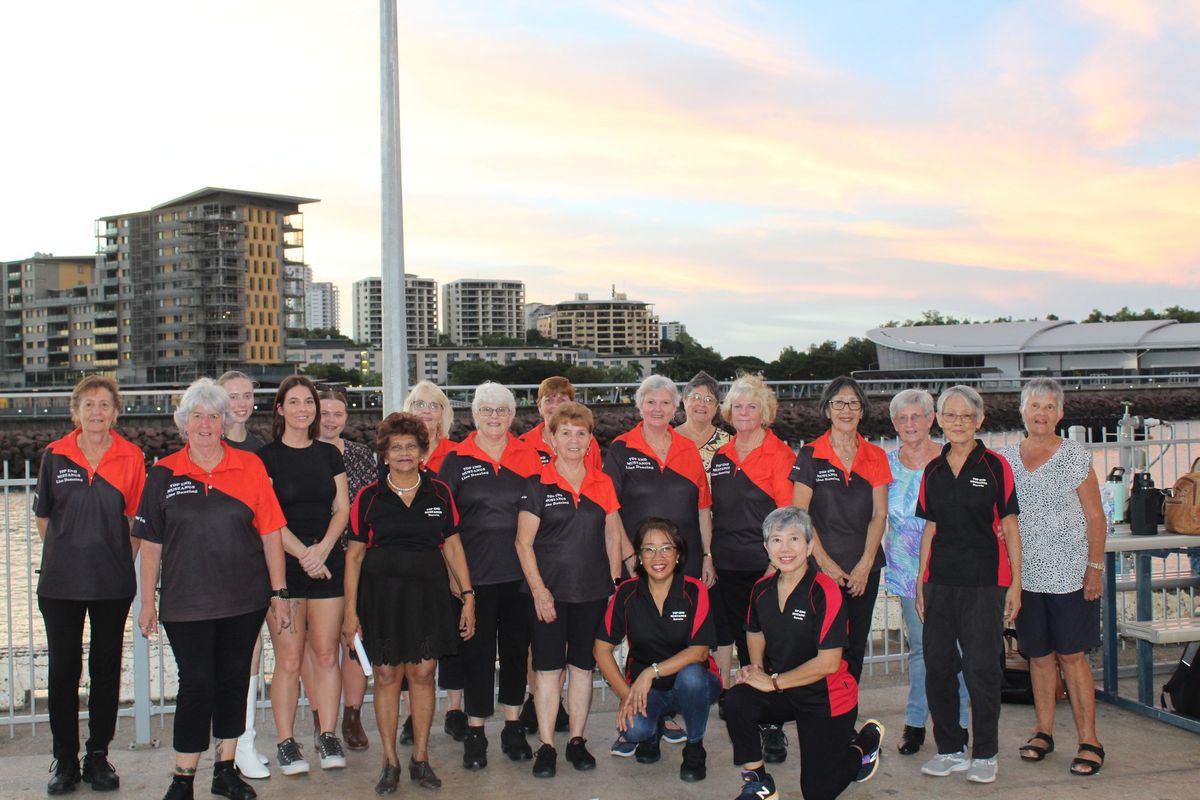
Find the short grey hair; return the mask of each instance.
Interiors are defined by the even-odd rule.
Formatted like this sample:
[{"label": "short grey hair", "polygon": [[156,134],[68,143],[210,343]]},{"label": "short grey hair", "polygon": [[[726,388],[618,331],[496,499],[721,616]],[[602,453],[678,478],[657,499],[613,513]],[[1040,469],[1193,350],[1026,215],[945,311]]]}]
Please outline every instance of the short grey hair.
[{"label": "short grey hair", "polygon": [[800,528],[804,534],[806,542],[811,544],[814,534],[813,520],[807,511],[793,505],[778,508],[770,512],[765,518],[762,524],[763,541],[764,545],[773,531],[795,527]]},{"label": "short grey hair", "polygon": [[515,413],[516,406],[515,397],[509,389],[501,384],[491,381],[486,381],[477,387],[474,394],[471,407],[475,414],[486,404],[504,407]]},{"label": "short grey hair", "polygon": [[697,373],[684,387],[683,392],[685,396],[699,388],[705,388],[709,390],[717,401],[719,402],[721,398],[718,382],[710,375],[706,372],[702,370]]},{"label": "short grey hair", "polygon": [[675,382],[666,376],[656,374],[647,377],[641,383],[635,393],[635,405],[640,409],[645,396],[652,392],[668,390],[672,395],[674,406],[679,406],[681,399],[681,394]]},{"label": "short grey hair", "polygon": [[897,393],[889,403],[889,415],[894,418],[903,409],[913,405],[919,405],[926,416],[930,416],[934,413],[935,407],[933,399],[929,392],[923,389],[910,388]]},{"label": "short grey hair", "polygon": [[193,382],[184,393],[173,415],[174,421],[178,428],[182,439],[186,441],[185,423],[189,416],[198,408],[222,414],[223,424],[228,425],[233,421],[230,409],[230,399],[226,390],[210,378],[202,377]]},{"label": "short grey hair", "polygon": [[1022,388],[1020,399],[1020,410],[1024,410],[1029,399],[1036,395],[1048,395],[1054,398],[1060,410],[1063,408],[1064,398],[1064,392],[1059,382],[1052,378],[1044,377],[1039,377],[1028,380]]},{"label": "short grey hair", "polygon": [[943,411],[946,402],[952,397],[956,396],[961,397],[970,403],[975,410],[976,420],[984,416],[984,404],[981,396],[974,388],[964,385],[955,385],[941,392],[937,400],[937,410],[939,414]]},{"label": "short grey hair", "polygon": [[450,401],[441,388],[427,380],[422,380],[413,386],[403,403],[402,410],[411,413],[413,402],[423,396],[428,400],[431,395],[433,401],[442,405],[442,411],[439,432],[439,437],[447,438],[454,421],[454,413]]}]

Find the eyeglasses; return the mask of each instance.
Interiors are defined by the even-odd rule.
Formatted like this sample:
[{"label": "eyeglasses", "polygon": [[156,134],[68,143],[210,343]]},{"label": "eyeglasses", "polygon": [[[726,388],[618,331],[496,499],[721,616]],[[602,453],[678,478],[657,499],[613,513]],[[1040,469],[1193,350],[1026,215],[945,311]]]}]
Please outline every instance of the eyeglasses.
[{"label": "eyeglasses", "polygon": [[913,423],[928,419],[929,415],[922,413],[914,413],[912,414],[896,416],[891,419],[898,425],[904,425]]},{"label": "eyeglasses", "polygon": [[976,414],[972,413],[968,414],[948,413],[943,413],[939,416],[943,422],[950,424],[956,424],[960,422],[969,423],[975,420]]},{"label": "eyeglasses", "polygon": [[388,454],[400,454],[414,452],[420,452],[421,449],[419,445],[415,443],[411,443],[399,444],[393,444],[388,447]]},{"label": "eyeglasses", "polygon": [[676,546],[669,544],[655,548],[651,546],[645,546],[640,549],[641,558],[651,558],[659,554],[669,557],[676,552]]},{"label": "eyeglasses", "polygon": [[479,407],[476,412],[480,417],[490,417],[494,416],[503,417],[507,417],[512,413],[512,409],[505,407]]},{"label": "eyeglasses", "polygon": [[862,402],[857,399],[847,400],[837,399],[829,400],[829,406],[832,410],[839,411],[847,409],[854,411],[862,409]]},{"label": "eyeglasses", "polygon": [[686,398],[688,401],[701,402],[707,405],[714,405],[717,403],[717,399],[713,395],[697,392],[689,393]]},{"label": "eyeglasses", "polygon": [[441,403],[434,401],[430,401],[416,400],[411,403],[411,410],[418,411],[428,410],[436,412],[440,411],[444,408]]}]

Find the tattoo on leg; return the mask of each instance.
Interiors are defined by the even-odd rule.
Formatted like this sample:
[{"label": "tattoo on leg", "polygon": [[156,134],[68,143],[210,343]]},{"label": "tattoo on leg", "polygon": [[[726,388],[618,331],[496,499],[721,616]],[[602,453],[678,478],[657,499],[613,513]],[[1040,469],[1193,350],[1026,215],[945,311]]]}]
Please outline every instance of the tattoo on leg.
[{"label": "tattoo on leg", "polygon": [[198,769],[192,768],[176,766],[175,773],[179,775],[194,775]]}]

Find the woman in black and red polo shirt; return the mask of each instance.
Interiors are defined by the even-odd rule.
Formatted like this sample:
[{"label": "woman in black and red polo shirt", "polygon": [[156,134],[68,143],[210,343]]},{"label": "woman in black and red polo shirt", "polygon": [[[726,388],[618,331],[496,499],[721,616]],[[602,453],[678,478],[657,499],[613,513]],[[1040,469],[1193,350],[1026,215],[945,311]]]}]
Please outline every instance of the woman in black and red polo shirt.
[{"label": "woman in black and red polo shirt", "polygon": [[843,375],[827,385],[820,399],[820,410],[832,422],[828,432],[800,449],[791,472],[791,480],[795,483],[793,504],[810,512],[815,530],[812,552],[819,567],[842,587],[845,596],[849,634],[846,656],[851,674],[859,681],[885,557],[881,545],[887,518],[887,498],[891,475],[885,451],[867,441],[857,430],[870,413],[867,399],[856,381]]},{"label": "woman in black and red polo shirt", "polygon": [[[98,790],[117,789],[120,780],[106,757],[116,726],[124,629],[136,587],[133,564],[138,540],[131,539],[129,522],[136,511],[146,476],[143,452],[112,430],[122,405],[116,381],[94,374],[76,384],[69,403],[76,430],[48,445],[41,463],[34,506],[38,532],[43,544],[37,595],[47,634],[49,671],[48,700],[54,759],[48,795],[71,792],[82,779]],[[85,615],[90,620],[89,697],[89,735],[81,773],[79,760],[78,691],[82,667],[82,638]]]},{"label": "woman in black and red polo shirt", "polygon": [[843,656],[847,641],[844,596],[838,585],[809,558],[814,535],[810,514],[793,506],[772,510],[761,525],[762,536],[774,573],[754,585],[746,626],[750,662],[738,671],[735,686],[726,693],[726,724],[733,745],[734,762],[742,767],[742,799],[776,797],[775,781],[765,770],[759,730],[761,723],[780,724],[795,720],[801,759],[801,793],[806,800],[832,800],[853,781],[868,781],[877,770],[884,729],[876,720],[868,720],[856,734],[858,686]]},{"label": "woman in black and red polo shirt", "polygon": [[423,458],[423,467],[434,473],[438,471],[446,455],[453,450],[455,442],[450,439],[450,430],[454,422],[454,413],[449,400],[443,391],[436,385],[429,381],[421,381],[414,385],[404,400],[402,410],[419,418],[426,427],[429,437],[428,451]]},{"label": "woman in black and red polo shirt", "polygon": [[[560,376],[553,376],[543,380],[539,385],[536,402],[542,421],[519,437],[525,443],[537,450],[543,464],[549,463],[556,454],[549,425],[550,420],[559,407],[566,403],[573,403],[576,399],[575,389],[567,378]],[[596,469],[601,469],[603,464],[599,446],[593,436],[587,452],[587,464]]]},{"label": "woman in black and red polo shirt", "polygon": [[541,475],[529,478],[521,501],[516,544],[532,602],[531,633],[535,705],[541,742],[532,771],[536,777],[553,777],[557,767],[553,738],[565,669],[571,680],[568,691],[569,737],[565,757],[578,771],[595,768],[595,760],[587,750],[583,736],[592,697],[593,644],[596,630],[620,569],[620,552],[625,536],[611,479],[590,461],[593,415],[586,407],[573,402],[560,405],[548,423],[556,455],[544,468]]},{"label": "woman in black and red polo shirt", "polygon": [[464,643],[461,654],[465,676],[465,704],[469,722],[464,742],[463,765],[468,769],[481,769],[487,766],[487,740],[482,726],[494,711],[497,651],[499,655],[499,699],[506,722],[500,736],[502,751],[514,761],[533,758],[518,718],[526,687],[526,670],[529,641],[529,597],[521,591],[523,576],[515,545],[519,503],[529,477],[540,474],[542,465],[537,453],[510,433],[516,400],[507,388],[489,381],[477,387],[472,404],[472,414],[476,428],[445,457],[438,475],[451,489],[460,512],[460,529],[476,599],[476,635]]},{"label": "woman in black and red polo shirt", "polygon": [[[245,700],[249,677],[247,666],[269,605],[279,628],[291,627],[281,533],[286,521],[261,461],[253,454],[223,445],[221,432],[229,410],[229,395],[209,378],[201,378],[188,388],[173,416],[187,444],[184,449],[159,460],[149,472],[132,534],[141,539],[141,634],[153,635],[161,618],[178,665],[179,682],[174,723],[175,774],[164,800],[192,800],[195,770],[213,735],[219,740],[211,792],[237,800],[251,800],[257,793],[235,771],[234,753],[245,724]],[[155,591],[161,575],[162,580],[157,609]]]},{"label": "woman in black and red polo shirt", "polygon": [[[448,486],[419,466],[429,443],[424,423],[411,414],[392,413],[378,425],[376,449],[385,466],[383,478],[361,489],[353,505],[345,575],[346,609],[342,635],[346,649],[353,648],[353,636],[359,632],[376,674],[375,710],[384,752],[384,768],[374,791],[380,794],[395,792],[401,769],[396,749],[401,678],[408,678],[415,746],[410,760],[410,777],[424,788],[438,788],[442,784],[428,763],[428,741],[435,700],[434,671],[437,657],[458,651],[460,637],[468,640],[474,633],[474,595],[458,531],[458,515]],[[457,616],[452,616],[447,565],[464,601]]]}]

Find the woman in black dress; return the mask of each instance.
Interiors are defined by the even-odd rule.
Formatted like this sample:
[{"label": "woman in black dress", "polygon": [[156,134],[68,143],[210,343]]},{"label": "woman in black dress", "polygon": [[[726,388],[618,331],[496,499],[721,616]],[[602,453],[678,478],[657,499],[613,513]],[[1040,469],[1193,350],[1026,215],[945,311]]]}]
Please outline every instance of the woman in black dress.
[{"label": "woman in black dress", "polygon": [[[355,634],[359,632],[376,674],[375,710],[384,751],[384,768],[374,791],[381,794],[394,792],[401,772],[396,747],[401,679],[406,677],[412,706],[414,749],[410,764],[410,778],[426,789],[442,786],[428,763],[428,741],[435,700],[434,672],[437,657],[457,651],[458,636],[468,640],[474,633],[474,595],[458,529],[458,514],[448,486],[419,467],[429,442],[425,425],[411,414],[392,413],[379,425],[375,447],[387,470],[382,480],[365,487],[355,498],[345,573],[346,612],[342,632],[344,646],[352,647]],[[458,634],[453,630],[447,564],[463,602],[458,621]]]},{"label": "woman in black dress", "polygon": [[344,553],[340,543],[349,517],[348,485],[342,455],[333,445],[317,440],[320,423],[320,404],[316,387],[304,376],[290,376],[281,383],[274,402],[273,441],[259,451],[287,520],[283,535],[287,581],[294,624],[283,630],[270,612],[267,618],[275,650],[275,671],[271,685],[271,698],[278,739],[277,756],[280,771],[287,775],[305,773],[310,768],[293,736],[301,670],[306,646],[312,650],[313,674],[305,689],[318,715],[319,731],[315,745],[323,769],[345,767],[345,758],[340,741],[333,732],[340,706],[340,674],[337,661],[339,633],[342,625]]}]

